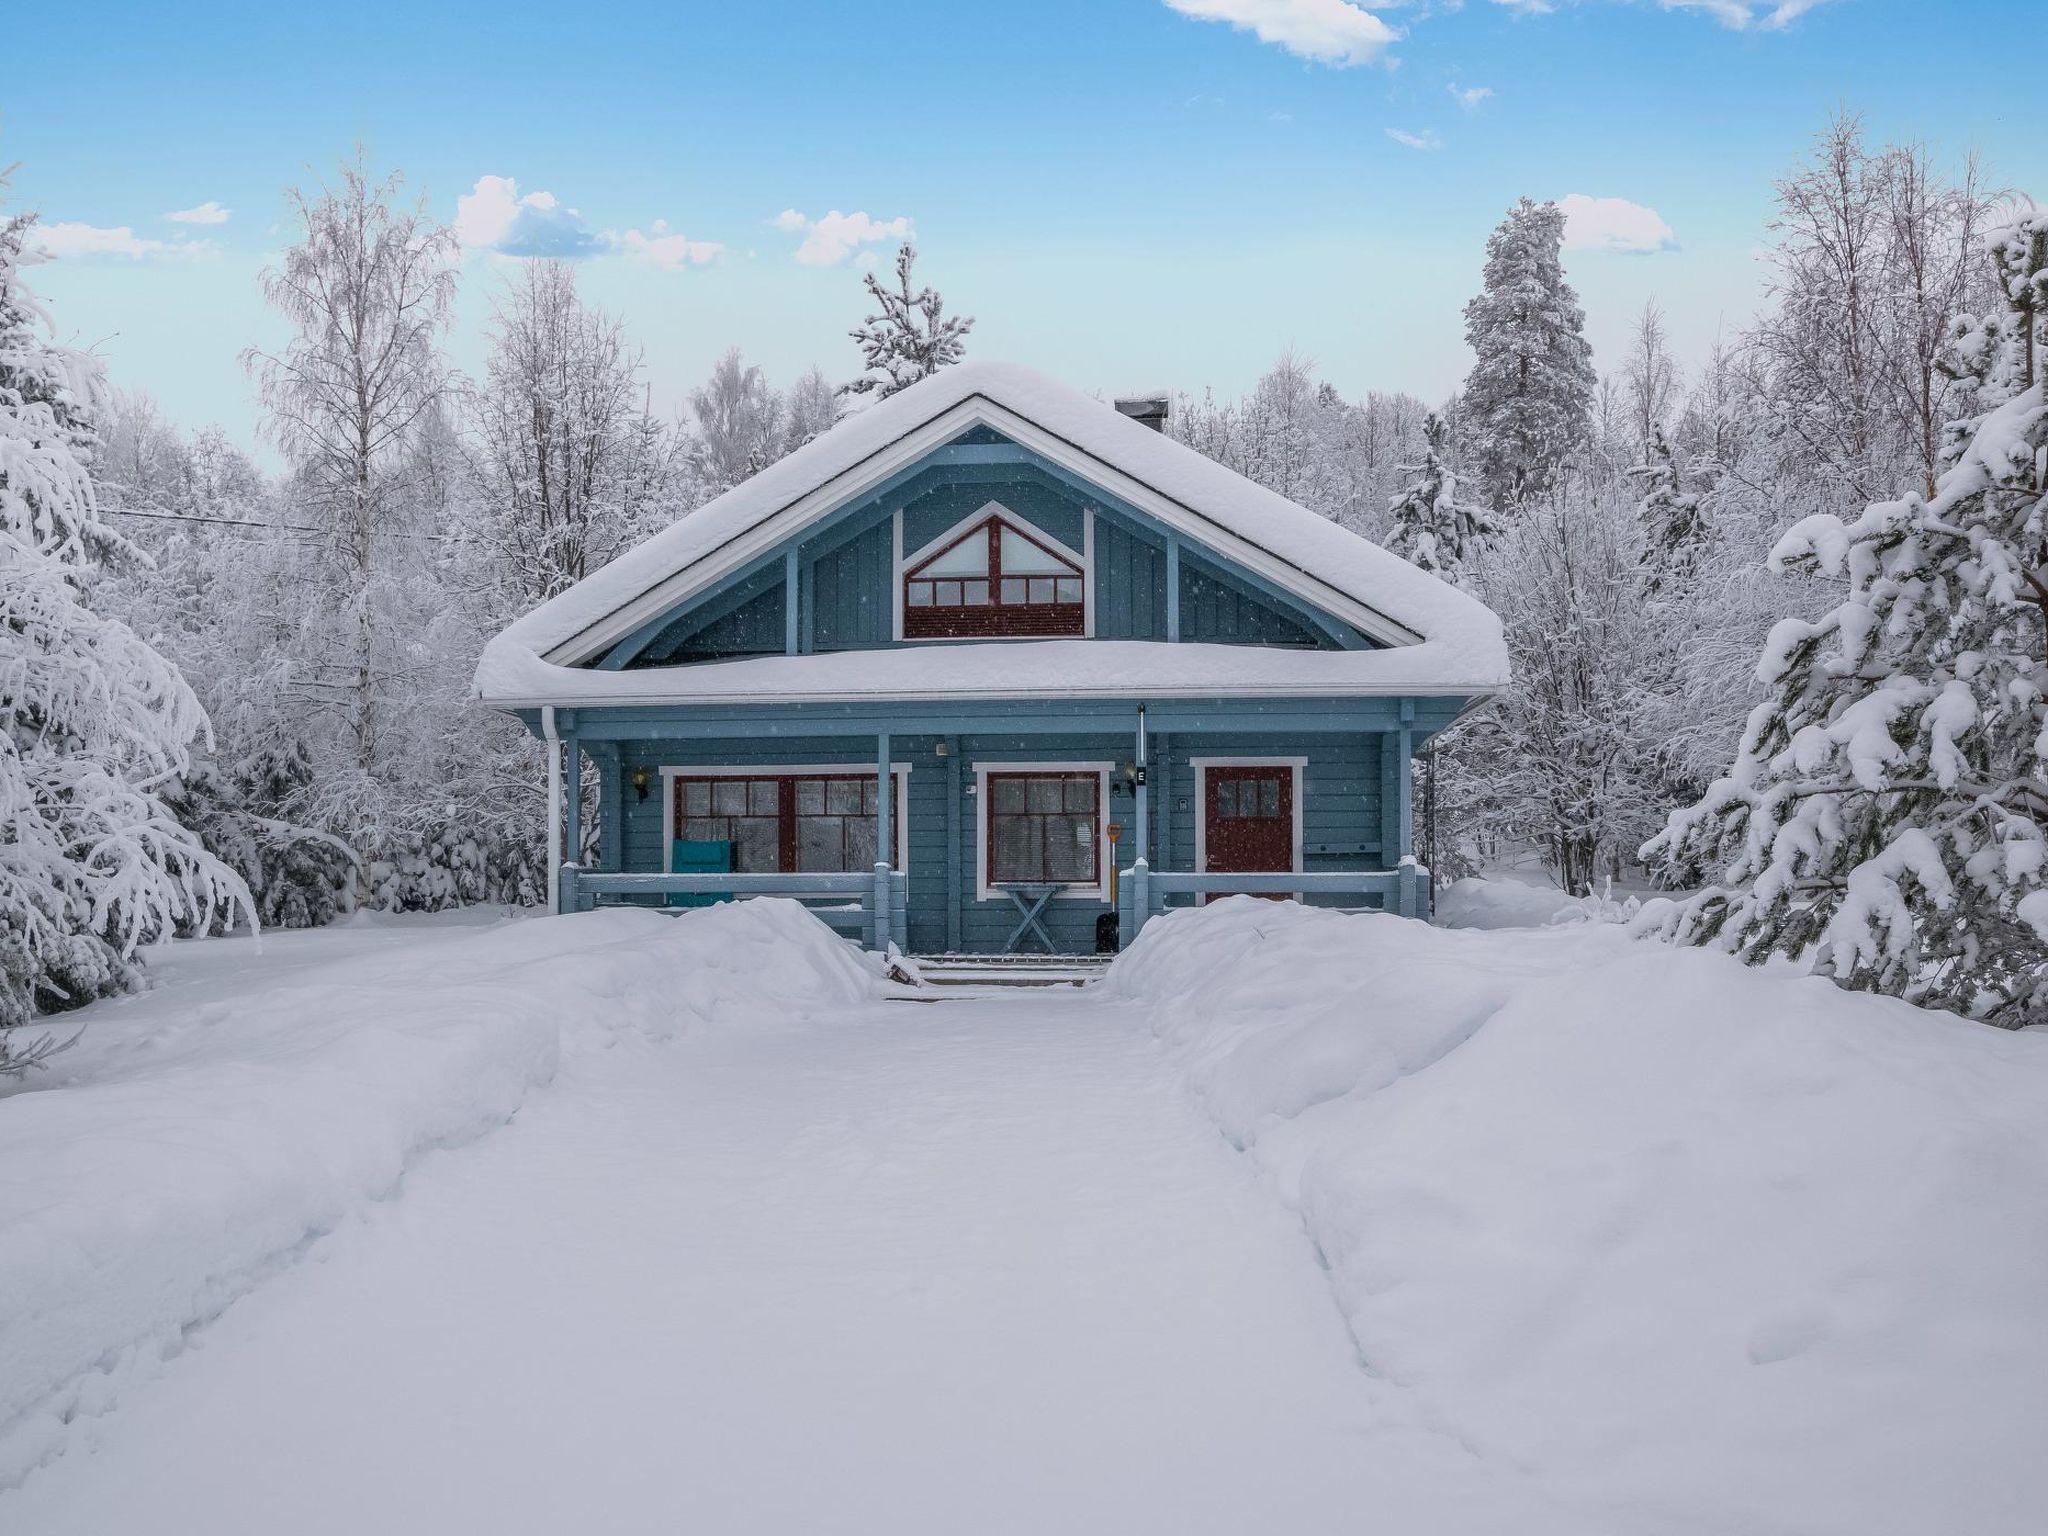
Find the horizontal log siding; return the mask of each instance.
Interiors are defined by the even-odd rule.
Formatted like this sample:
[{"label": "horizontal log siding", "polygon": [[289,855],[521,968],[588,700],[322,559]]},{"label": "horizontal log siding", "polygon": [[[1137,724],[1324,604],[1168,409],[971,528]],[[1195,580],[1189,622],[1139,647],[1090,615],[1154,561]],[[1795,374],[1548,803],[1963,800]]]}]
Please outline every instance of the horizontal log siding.
[{"label": "horizontal log siding", "polygon": [[[1155,839],[1154,867],[1188,870],[1194,868],[1194,826],[1199,811],[1192,757],[1307,757],[1303,787],[1304,843],[1378,844],[1380,823],[1380,737],[1320,735],[1291,744],[1249,734],[1173,735],[1168,770],[1162,777],[1155,738],[1152,785],[1166,785],[1171,844],[1163,861]],[[662,870],[662,765],[768,767],[792,764],[873,764],[874,738],[752,735],[747,738],[625,743],[621,754],[622,818],[627,872]],[[973,771],[976,764],[1098,760],[1121,764],[1133,757],[1133,735],[964,736],[958,739],[962,788],[957,841],[951,851],[959,867],[961,946],[969,952],[997,951],[1020,919],[1008,899],[980,903],[975,898],[979,870]],[[909,942],[915,952],[937,952],[947,948],[947,763],[935,752],[938,736],[894,736],[891,761],[908,767]],[[1055,899],[1044,923],[1064,951],[1092,951],[1096,917],[1110,908],[1090,899]],[[1135,848],[1135,798],[1113,783],[1107,815],[1126,827],[1119,858],[1127,866]],[[1388,868],[1397,857],[1379,853],[1306,855],[1308,869]],[[643,765],[650,771],[650,793],[642,802],[630,787],[634,770]],[[1352,905],[1351,897],[1315,897],[1317,905]]]}]

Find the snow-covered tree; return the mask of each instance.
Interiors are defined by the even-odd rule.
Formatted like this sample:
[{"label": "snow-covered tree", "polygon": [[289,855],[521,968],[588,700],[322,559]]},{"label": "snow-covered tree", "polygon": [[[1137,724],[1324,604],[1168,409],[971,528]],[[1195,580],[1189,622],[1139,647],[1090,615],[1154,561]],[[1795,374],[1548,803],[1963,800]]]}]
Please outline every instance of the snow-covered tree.
[{"label": "snow-covered tree", "polygon": [[[577,293],[575,270],[567,261],[538,261],[525,264],[510,279],[495,308],[486,378],[470,398],[471,468],[476,494],[463,502],[465,540],[479,546],[505,612],[521,611],[577,582],[649,531],[641,516],[638,457],[650,447],[640,430],[641,358],[617,319],[584,304]],[[430,473],[437,456],[422,455],[417,465]]]},{"label": "snow-covered tree", "polygon": [[1636,458],[1643,460],[1653,456],[1653,439],[1660,434],[1674,412],[1679,392],[1679,371],[1664,331],[1662,313],[1653,300],[1646,302],[1631,331],[1622,374]]},{"label": "snow-covered tree", "polygon": [[1700,493],[1684,489],[1672,447],[1661,424],[1651,423],[1646,461],[1630,471],[1644,488],[1637,514],[1642,526],[1649,592],[1654,593],[1691,584],[1709,534]]},{"label": "snow-covered tree", "polygon": [[102,394],[99,368],[90,357],[51,344],[49,318],[21,276],[31,216],[15,215],[0,224],[0,1074],[22,1071],[53,1048],[49,1036],[21,1043],[20,1029],[41,1014],[72,1007],[132,984],[138,944],[250,905],[243,883],[168,811],[159,791],[190,767],[190,749],[208,738],[200,703],[173,666],[126,626],[89,606],[100,561],[140,555],[104,523],[90,470],[92,413]]},{"label": "snow-covered tree", "polygon": [[814,366],[801,375],[788,391],[783,414],[786,450],[793,450],[830,429],[840,418],[841,402],[839,393],[818,367]]},{"label": "snow-covered tree", "polygon": [[866,375],[846,386],[849,393],[873,393],[882,399],[959,361],[964,354],[964,339],[974,324],[973,317],[945,315],[942,297],[933,287],[911,288],[916,249],[907,242],[898,248],[895,266],[896,288],[885,287],[872,271],[864,276],[865,287],[879,307],[849,334],[861,348]]},{"label": "snow-covered tree", "polygon": [[405,206],[400,176],[374,183],[360,158],[342,168],[339,185],[287,194],[300,237],[262,278],[266,298],[293,327],[290,343],[276,353],[253,349],[244,355],[270,411],[270,430],[292,466],[291,497],[294,514],[317,528],[326,566],[308,620],[324,641],[292,682],[307,704],[345,733],[347,760],[324,760],[317,820],[368,858],[401,808],[387,792],[385,704],[416,659],[406,647],[433,607],[417,556],[418,540],[439,531],[413,525],[403,484],[416,430],[437,411],[448,389],[447,369],[438,347],[455,295],[454,236],[427,216],[423,202]]},{"label": "snow-covered tree", "polygon": [[1471,451],[1484,496],[1497,511],[1519,508],[1551,488],[1587,434],[1596,380],[1579,299],[1564,277],[1560,256],[1565,217],[1555,203],[1537,203],[1525,197],[1519,200],[1488,239],[1482,289],[1465,307],[1466,337],[1476,357],[1463,389],[1461,432]]},{"label": "snow-covered tree", "polygon": [[715,496],[748,479],[781,456],[789,445],[782,401],[769,386],[760,368],[744,363],[740,349],[734,346],[721,356],[704,385],[690,391],[688,399],[693,423],[690,456],[705,496]]},{"label": "snow-covered tree", "polygon": [[1717,869],[1713,884],[1664,914],[1663,928],[1684,942],[1715,945],[1756,963],[1772,955],[1807,956],[1841,983],[2012,1025],[2048,1021],[2048,524],[2048,416],[2042,381],[2048,317],[2048,215],[2031,212],[1988,241],[2005,312],[1956,327],[1951,364],[1970,384],[1977,409],[1930,496],[1875,502],[1854,522],[1819,513],[1793,526],[1771,556],[1774,568],[1845,579],[1848,595],[1816,622],[1787,618],[1774,629],[1758,670],[1772,695],[1753,712],[1732,768],[1644,850],[1647,856]]},{"label": "snow-covered tree", "polygon": [[1390,526],[1385,547],[1420,567],[1457,582],[1485,539],[1496,531],[1484,509],[1460,497],[1457,476],[1452,466],[1448,427],[1441,416],[1430,412],[1423,424],[1425,451],[1420,463],[1401,466],[1412,478],[1390,507]]}]

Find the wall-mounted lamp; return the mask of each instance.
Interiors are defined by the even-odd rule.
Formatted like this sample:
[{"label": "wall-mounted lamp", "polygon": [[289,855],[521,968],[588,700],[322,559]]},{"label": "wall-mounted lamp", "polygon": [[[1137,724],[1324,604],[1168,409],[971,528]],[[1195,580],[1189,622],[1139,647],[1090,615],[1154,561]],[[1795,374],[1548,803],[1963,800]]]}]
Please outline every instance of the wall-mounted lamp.
[{"label": "wall-mounted lamp", "polygon": [[947,740],[941,739],[934,744],[934,756],[943,759],[951,756],[951,745]]},{"label": "wall-mounted lamp", "polygon": [[631,781],[639,801],[644,801],[648,798],[650,791],[650,771],[643,765],[635,768]]}]

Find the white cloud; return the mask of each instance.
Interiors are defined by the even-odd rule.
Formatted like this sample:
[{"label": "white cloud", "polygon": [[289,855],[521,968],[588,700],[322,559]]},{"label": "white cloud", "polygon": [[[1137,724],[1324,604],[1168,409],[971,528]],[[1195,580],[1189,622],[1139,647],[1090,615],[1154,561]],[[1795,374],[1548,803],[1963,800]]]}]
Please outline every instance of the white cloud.
[{"label": "white cloud", "polygon": [[595,254],[606,246],[576,209],[564,207],[553,194],[542,190],[520,195],[514,178],[487,175],[479,177],[471,192],[458,197],[454,232],[464,248],[492,251],[509,256],[571,258]]},{"label": "white cloud", "polygon": [[35,247],[44,258],[125,258],[131,260],[190,257],[213,254],[215,248],[211,241],[195,240],[164,241],[135,235],[130,226],[99,227],[79,222],[61,222],[34,226],[31,237]]},{"label": "white cloud", "polygon": [[195,207],[167,213],[162,216],[169,222],[188,224],[215,225],[227,222],[233,211],[213,200],[209,200]]},{"label": "white cloud", "polygon": [[1565,217],[1564,249],[1595,250],[1631,254],[1652,254],[1679,248],[1673,230],[1654,209],[1620,198],[1602,198],[1574,192],[1558,200]]},{"label": "white cloud", "polygon": [[668,269],[708,264],[722,254],[725,248],[721,243],[689,240],[682,233],[671,233],[665,220],[655,220],[646,233],[632,228],[620,234],[607,232],[605,240],[628,257]]},{"label": "white cloud", "polygon": [[1395,142],[1412,149],[1422,151],[1433,151],[1442,148],[1441,137],[1433,130],[1425,130],[1420,133],[1412,133],[1396,128],[1389,127],[1384,130],[1387,137]]},{"label": "white cloud", "polygon": [[1447,87],[1451,96],[1462,106],[1468,109],[1474,109],[1483,101],[1496,95],[1492,88],[1483,86],[1471,87],[1461,87],[1454,82]]},{"label": "white cloud", "polygon": [[[1733,30],[1779,31],[1822,3],[1826,0],[1653,0],[1658,8],[1666,10],[1693,10],[1703,12]],[[1497,5],[1531,14],[1547,14],[1557,9],[1553,0],[1493,0]]]},{"label": "white cloud", "polygon": [[805,237],[795,253],[795,259],[802,264],[824,266],[837,265],[862,246],[914,238],[914,227],[907,215],[880,221],[859,210],[850,214],[834,209],[815,221],[793,209],[786,209],[771,221],[774,227],[787,233],[801,233]]},{"label": "white cloud", "polygon": [[1236,28],[1253,32],[1261,41],[1281,47],[1302,58],[1339,67],[1367,64],[1376,59],[1400,34],[1377,17],[1349,0],[1164,0],[1171,9],[1195,19],[1224,22]]}]

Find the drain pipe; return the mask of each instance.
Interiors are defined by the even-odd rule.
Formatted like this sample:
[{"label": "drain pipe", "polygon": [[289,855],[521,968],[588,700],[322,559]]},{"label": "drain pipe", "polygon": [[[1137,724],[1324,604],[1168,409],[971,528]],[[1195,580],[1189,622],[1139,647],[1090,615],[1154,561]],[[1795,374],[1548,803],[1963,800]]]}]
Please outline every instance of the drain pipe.
[{"label": "drain pipe", "polygon": [[1138,720],[1135,759],[1137,770],[1137,782],[1135,788],[1135,805],[1136,833],[1134,844],[1135,860],[1146,861],[1149,853],[1147,743],[1146,707],[1142,704],[1138,707]]},{"label": "drain pipe", "polygon": [[560,880],[563,857],[562,833],[563,781],[560,740],[556,727],[556,711],[553,705],[543,705],[541,712],[542,736],[546,745],[548,780],[548,908],[556,913],[560,912]]}]

